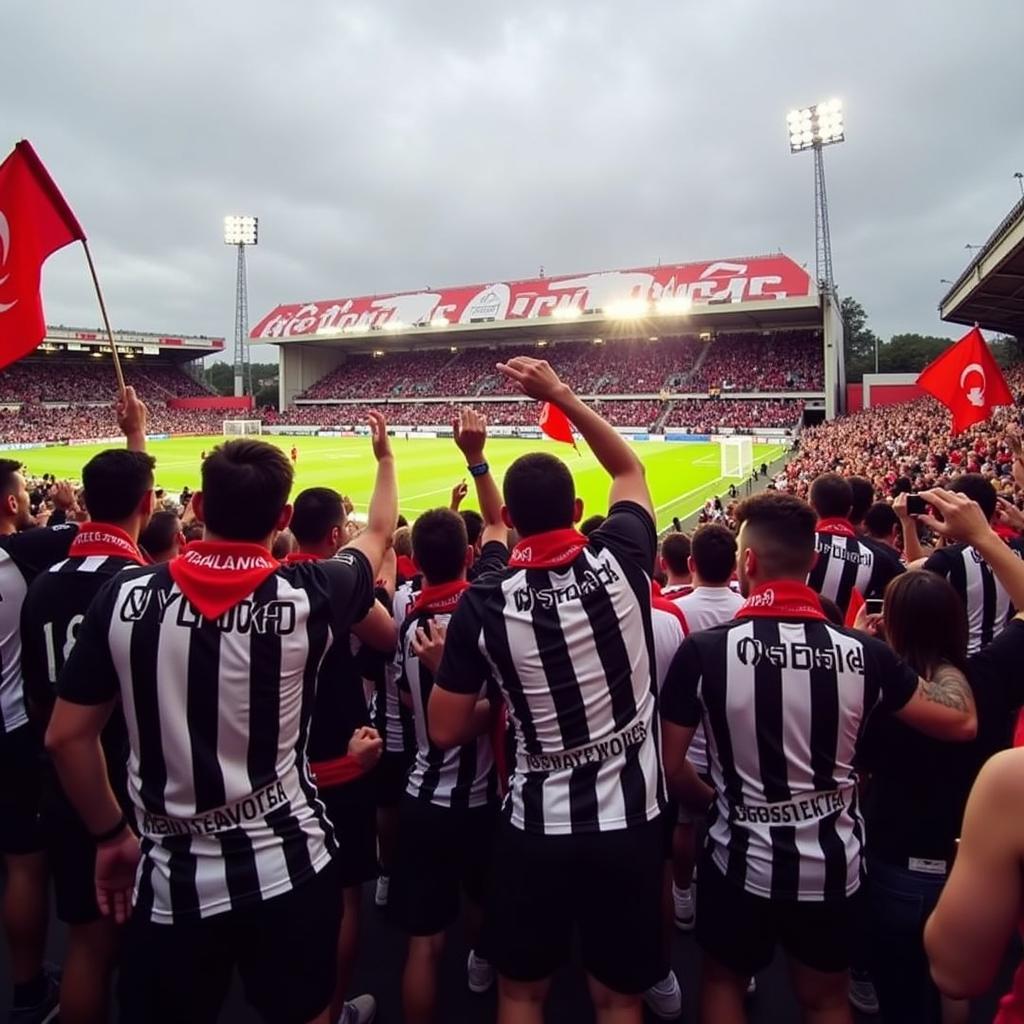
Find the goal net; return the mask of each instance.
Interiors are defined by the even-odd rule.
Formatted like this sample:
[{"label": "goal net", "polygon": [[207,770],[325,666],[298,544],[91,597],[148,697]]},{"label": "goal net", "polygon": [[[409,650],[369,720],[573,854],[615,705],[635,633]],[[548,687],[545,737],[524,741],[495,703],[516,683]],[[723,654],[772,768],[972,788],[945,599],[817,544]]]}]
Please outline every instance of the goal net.
[{"label": "goal net", "polygon": [[262,422],[259,420],[240,420],[236,419],[223,421],[223,435],[226,437],[234,437],[256,435],[262,434]]},{"label": "goal net", "polygon": [[753,448],[751,436],[729,436],[721,439],[721,476],[727,478],[745,479],[750,476],[753,470]]}]

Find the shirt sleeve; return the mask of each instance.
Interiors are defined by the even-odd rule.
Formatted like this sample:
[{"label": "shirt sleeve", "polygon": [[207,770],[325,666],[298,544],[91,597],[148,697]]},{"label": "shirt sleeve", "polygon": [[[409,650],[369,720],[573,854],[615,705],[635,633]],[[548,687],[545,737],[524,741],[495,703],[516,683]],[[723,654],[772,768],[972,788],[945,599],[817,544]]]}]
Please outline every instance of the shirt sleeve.
[{"label": "shirt sleeve", "polygon": [[590,542],[596,547],[607,547],[617,556],[635,563],[648,575],[653,573],[657,547],[657,540],[654,521],[649,512],[637,503],[621,500],[612,506],[606,519],[590,536]]},{"label": "shirt sleeve", "polygon": [[662,687],[660,699],[660,713],[662,718],[671,723],[685,727],[696,727],[701,721],[702,708],[698,692],[701,676],[701,665],[697,642],[691,637],[687,637],[679,648],[670,665]]},{"label": "shirt sleeve", "polygon": [[118,697],[120,684],[109,646],[109,628],[114,609],[115,596],[121,584],[116,577],[103,587],[91,604],[78,632],[76,640],[68,658],[58,676],[57,695],[62,699],[75,704],[88,705],[101,704]]},{"label": "shirt sleeve", "polygon": [[886,643],[874,638],[866,637],[864,641],[865,653],[865,675],[881,693],[880,708],[889,713],[898,711],[908,703],[918,689],[919,681],[918,673],[898,657]]},{"label": "shirt sleeve", "polygon": [[951,571],[949,554],[947,550],[941,548],[936,550],[928,557],[924,563],[923,568],[944,577],[948,577]]},{"label": "shirt sleeve", "polygon": [[14,535],[6,541],[5,546],[8,553],[20,568],[26,579],[30,580],[53,565],[67,557],[69,548],[78,531],[77,524],[65,524],[57,526],[31,529]]},{"label": "shirt sleeve", "polygon": [[434,684],[448,691],[465,695],[477,695],[490,675],[490,667],[479,646],[481,628],[476,611],[471,601],[464,594],[449,622],[443,656]]},{"label": "shirt sleeve", "polygon": [[39,618],[36,608],[37,602],[33,593],[34,588],[30,586],[21,610],[21,665],[26,697],[34,704],[40,707],[48,707],[53,703],[54,691],[48,674],[45,648],[45,639],[40,628],[36,628]]},{"label": "shirt sleeve", "polygon": [[507,567],[509,556],[509,550],[507,546],[499,541],[490,541],[482,547],[479,557],[473,565],[473,578],[495,571],[502,571]]},{"label": "shirt sleeve", "polygon": [[327,575],[331,605],[334,615],[334,627],[339,634],[348,630],[353,624],[362,620],[369,612],[375,600],[375,582],[369,561],[363,553],[355,549],[343,549],[335,558],[314,564]]}]

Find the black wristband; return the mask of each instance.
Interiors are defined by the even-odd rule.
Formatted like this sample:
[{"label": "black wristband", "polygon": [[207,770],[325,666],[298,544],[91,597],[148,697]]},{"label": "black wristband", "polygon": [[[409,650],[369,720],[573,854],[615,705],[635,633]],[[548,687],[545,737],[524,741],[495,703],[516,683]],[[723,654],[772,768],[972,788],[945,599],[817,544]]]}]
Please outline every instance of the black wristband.
[{"label": "black wristband", "polygon": [[104,832],[98,835],[93,835],[93,839],[96,844],[100,844],[111,841],[119,836],[128,825],[128,819],[123,813],[116,825]]},{"label": "black wristband", "polygon": [[474,478],[486,475],[489,471],[489,464],[485,461],[480,463],[473,465],[467,467],[468,471]]}]

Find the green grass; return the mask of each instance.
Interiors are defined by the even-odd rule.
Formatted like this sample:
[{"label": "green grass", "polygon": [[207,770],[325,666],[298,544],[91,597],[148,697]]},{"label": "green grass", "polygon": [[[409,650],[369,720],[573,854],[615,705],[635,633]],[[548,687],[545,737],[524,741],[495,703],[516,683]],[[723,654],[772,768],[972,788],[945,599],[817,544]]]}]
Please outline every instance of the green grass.
[{"label": "green grass", "polygon": [[[674,515],[684,517],[700,508],[706,499],[727,490],[728,481],[721,478],[719,445],[713,443],[693,444],[638,442],[633,446],[645,463],[660,528],[669,524]],[[266,435],[262,438],[288,451],[294,443],[299,450],[295,493],[309,486],[331,486],[352,498],[358,513],[365,511],[372,489],[375,470],[368,438],[291,437]],[[450,439],[394,439],[400,487],[400,508],[411,519],[427,509],[448,504],[452,487],[464,477],[472,485],[464,468],[463,458]],[[579,455],[564,445],[546,441],[490,439],[486,452],[497,479],[520,454],[541,449],[558,454],[572,469],[587,515],[607,510],[608,478],[590,451],[581,443]],[[194,489],[199,485],[200,453],[221,442],[220,436],[152,441],[148,449],[157,457],[157,484],[175,492],[186,485]],[[77,480],[82,465],[103,446],[74,446],[24,451],[24,461],[32,474],[49,473]],[[779,445],[754,445],[754,463],[770,462],[783,452]],[[472,486],[464,507],[476,507]]]}]

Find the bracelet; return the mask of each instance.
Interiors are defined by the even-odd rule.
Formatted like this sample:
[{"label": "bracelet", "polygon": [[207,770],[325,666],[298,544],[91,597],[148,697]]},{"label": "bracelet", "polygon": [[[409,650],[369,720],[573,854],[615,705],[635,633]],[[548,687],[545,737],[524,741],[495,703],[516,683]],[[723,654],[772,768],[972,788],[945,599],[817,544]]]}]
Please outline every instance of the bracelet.
[{"label": "bracelet", "polygon": [[96,844],[100,844],[111,841],[120,835],[128,825],[128,819],[123,813],[116,825],[100,834],[92,837]]},{"label": "bracelet", "polygon": [[475,478],[485,475],[489,472],[489,464],[485,461],[475,465],[471,465],[467,467],[469,473]]}]

